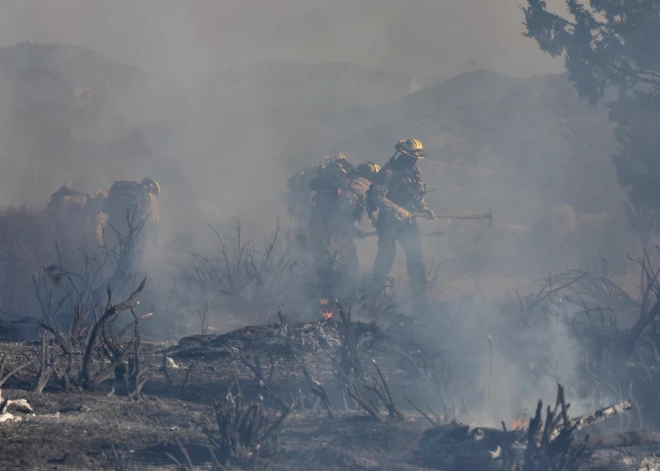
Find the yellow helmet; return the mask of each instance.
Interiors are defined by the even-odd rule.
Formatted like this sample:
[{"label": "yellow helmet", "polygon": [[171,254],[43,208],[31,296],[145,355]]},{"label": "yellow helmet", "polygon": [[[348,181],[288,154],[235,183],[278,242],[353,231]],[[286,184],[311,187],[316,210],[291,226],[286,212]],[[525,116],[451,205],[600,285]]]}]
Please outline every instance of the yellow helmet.
[{"label": "yellow helmet", "polygon": [[109,193],[109,189],[106,189],[102,190],[98,190],[93,193],[93,197],[97,199],[101,199],[103,200],[107,198]]},{"label": "yellow helmet", "polygon": [[356,168],[357,174],[366,178],[369,179],[373,178],[380,170],[380,166],[371,161],[370,161],[360,164]]},{"label": "yellow helmet", "polygon": [[420,140],[416,139],[409,139],[407,140],[401,140],[395,145],[395,149],[399,152],[419,160],[423,159],[425,156],[423,145]]},{"label": "yellow helmet", "polygon": [[160,191],[160,187],[158,183],[153,179],[149,177],[146,177],[142,179],[141,184],[151,193],[157,196],[159,195]]}]

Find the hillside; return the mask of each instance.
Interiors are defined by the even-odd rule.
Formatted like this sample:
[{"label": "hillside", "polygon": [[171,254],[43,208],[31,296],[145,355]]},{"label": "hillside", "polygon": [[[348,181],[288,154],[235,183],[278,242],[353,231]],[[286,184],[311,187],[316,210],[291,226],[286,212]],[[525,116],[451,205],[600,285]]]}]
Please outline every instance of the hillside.
[{"label": "hillside", "polygon": [[275,62],[254,65],[238,69],[229,69],[221,73],[206,77],[208,91],[213,95],[230,97],[236,100],[253,100],[262,102],[266,107],[291,106],[338,108],[353,104],[367,105],[388,102],[416,91],[425,86],[429,85],[434,81],[406,75],[398,72],[376,70],[350,63],[307,64],[291,62]]},{"label": "hillside", "polygon": [[5,204],[39,204],[63,183],[81,187],[95,174],[102,174],[109,169],[125,166],[132,156],[149,154],[134,129],[142,123],[173,112],[173,106],[159,97],[174,95],[173,85],[164,78],[114,61],[107,57],[77,46],[23,43],[0,50],[0,102],[3,106],[0,115],[0,134],[3,144],[0,155],[4,170],[0,176],[0,197]]},{"label": "hillside", "polygon": [[492,205],[501,221],[526,224],[554,205],[568,203],[581,212],[620,211],[622,198],[610,159],[614,143],[605,111],[578,100],[571,84],[562,75],[515,79],[481,69],[414,91],[434,80],[421,80],[394,72],[377,71],[351,64],[317,64],[271,63],[230,70],[184,82],[127,66],[85,49],[71,46],[24,43],[0,50],[1,150],[0,199],[5,204],[43,204],[62,183],[90,192],[116,180],[152,175],[163,183],[163,202],[176,216],[173,226],[194,215],[199,202],[205,219],[216,220],[238,214],[271,218],[283,210],[284,180],[299,168],[317,162],[322,156],[342,151],[357,161],[369,159],[383,162],[392,155],[394,143],[401,137],[416,136],[426,144],[429,157],[422,165],[429,187],[438,189],[427,197],[438,210],[481,211]]},{"label": "hillside", "polygon": [[[459,76],[380,106],[337,112],[324,121],[355,123],[365,116],[372,120],[346,129],[340,138],[335,128],[324,131],[321,123],[306,122],[304,134],[328,134],[335,143],[321,150],[326,153],[344,152],[358,161],[368,159],[384,162],[393,154],[393,145],[400,138],[417,137],[425,144],[429,157],[422,165],[429,186],[439,190],[427,196],[432,203],[442,210],[478,210],[492,205],[500,216],[511,222],[527,221],[553,205],[568,203],[580,211],[620,210],[623,196],[618,186],[610,157],[614,145],[606,111],[579,100],[572,86],[563,75],[515,79],[489,71],[476,71]],[[313,151],[311,145],[290,158],[302,161]]]},{"label": "hillside", "polygon": [[[184,80],[161,76],[119,63],[103,55],[76,46],[45,44],[21,43],[0,50],[0,103],[4,105],[0,117],[3,144],[0,154],[3,170],[0,180],[0,200],[5,204],[44,204],[50,194],[64,183],[88,192],[107,185],[114,179],[138,178],[147,173],[161,180],[172,204],[189,205],[200,198],[215,202],[239,181],[269,179],[272,193],[281,182],[272,172],[282,168],[282,179],[288,170],[275,158],[306,121],[318,121],[317,116],[352,106],[369,106],[407,95],[423,82],[396,72],[378,71],[351,64],[307,64],[285,63],[262,64]],[[235,201],[244,200],[248,195],[237,195]]]}]

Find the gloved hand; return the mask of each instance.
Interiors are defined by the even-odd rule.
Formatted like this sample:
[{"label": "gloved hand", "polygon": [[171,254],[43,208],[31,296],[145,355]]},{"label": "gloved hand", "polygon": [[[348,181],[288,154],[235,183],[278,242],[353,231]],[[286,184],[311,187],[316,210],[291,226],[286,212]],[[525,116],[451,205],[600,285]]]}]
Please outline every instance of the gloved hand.
[{"label": "gloved hand", "polygon": [[435,217],[433,210],[431,210],[431,209],[427,207],[423,209],[423,211],[425,214],[425,218],[429,220],[433,220]]},{"label": "gloved hand", "polygon": [[399,207],[394,213],[395,217],[400,221],[409,221],[413,218],[410,212],[403,208]]}]

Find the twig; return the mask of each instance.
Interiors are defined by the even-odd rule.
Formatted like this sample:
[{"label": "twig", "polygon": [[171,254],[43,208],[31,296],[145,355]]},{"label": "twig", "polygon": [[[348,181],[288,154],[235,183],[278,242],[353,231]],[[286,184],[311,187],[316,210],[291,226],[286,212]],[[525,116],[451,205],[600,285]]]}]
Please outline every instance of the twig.
[{"label": "twig", "polygon": [[12,370],[5,374],[6,362],[6,358],[7,354],[4,354],[0,363],[0,389],[8,379],[23,369],[33,364],[33,360],[32,359],[16,367]]},{"label": "twig", "polygon": [[181,387],[181,398],[185,397],[186,393],[186,389],[189,381],[190,376],[196,365],[196,363],[192,362],[186,370],[183,381]]},{"label": "twig", "polygon": [[347,385],[345,388],[348,393],[353,399],[353,400],[368,412],[371,417],[382,423],[383,419],[379,412],[362,397],[357,390],[357,387],[353,392]]},{"label": "twig", "polygon": [[428,421],[431,425],[432,426],[438,426],[442,424],[440,423],[433,418],[427,414],[421,409],[410,399],[405,396],[402,398],[407,402]]}]

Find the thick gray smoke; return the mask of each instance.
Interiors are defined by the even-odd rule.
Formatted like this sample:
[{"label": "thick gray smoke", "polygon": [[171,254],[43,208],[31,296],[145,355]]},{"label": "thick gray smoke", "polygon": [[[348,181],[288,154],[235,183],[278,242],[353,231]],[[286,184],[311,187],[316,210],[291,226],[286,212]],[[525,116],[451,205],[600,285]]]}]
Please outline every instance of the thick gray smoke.
[{"label": "thick gray smoke", "polygon": [[520,0],[503,0],[496,2],[473,0],[427,1],[365,0],[358,2],[343,0],[332,2],[300,0],[256,0],[234,1],[193,0],[184,3],[173,0],[116,1],[111,4],[99,0],[23,1],[3,1],[0,45],[5,46],[22,41],[69,43],[83,46],[125,62],[169,74],[186,75],[257,63],[285,60],[308,62],[353,62],[385,70],[414,71],[425,76],[445,78],[475,68],[491,68],[514,75],[528,75],[560,70],[560,65],[539,54],[534,44],[521,37]]},{"label": "thick gray smoke", "polygon": [[[162,179],[165,199],[184,200],[188,212],[192,201],[217,218],[248,210],[256,219],[275,211],[272,205],[259,214],[257,208],[280,197],[283,179],[296,167],[277,156],[295,149],[297,140],[305,140],[303,123],[312,115],[329,110],[328,102],[339,97],[360,106],[375,101],[386,102],[424,85],[476,68],[492,68],[511,75],[528,75],[560,70],[560,65],[539,54],[532,43],[520,35],[518,0],[494,3],[474,1],[431,2],[423,1],[308,2],[303,0],[224,2],[200,0],[184,3],[172,1],[114,2],[67,0],[56,3],[39,0],[28,2],[6,2],[3,7],[4,26],[0,35],[0,47],[24,41],[79,45],[118,61],[109,78],[107,64],[89,65],[79,58],[56,57],[54,77],[31,78],[24,84],[21,77],[10,77],[3,93],[5,133],[1,161],[13,170],[4,174],[2,194],[4,204],[27,203],[37,205],[62,184],[70,183],[87,191],[108,185],[115,178],[136,178],[146,173]],[[320,91],[308,90],[316,72],[287,71],[281,80],[294,82],[297,76],[306,75],[297,89],[286,90],[283,99],[278,98],[286,83],[259,89],[260,74],[278,74],[285,68],[228,72],[246,65],[277,61],[318,62],[348,62],[400,73],[395,79],[407,86],[385,87],[375,99],[349,83],[328,92],[328,98],[315,107]],[[104,102],[84,105],[89,116],[66,118],[73,105],[69,97],[90,87],[101,87]],[[10,110],[37,95],[54,104],[44,125],[42,109],[21,110],[18,117]],[[50,132],[75,134],[57,147],[47,139]],[[329,146],[318,144],[305,163],[316,163]],[[398,135],[388,138],[388,153]],[[124,70],[122,64],[131,64],[136,70]],[[7,60],[6,69],[18,66]],[[374,87],[363,80],[362,88]],[[52,120],[61,128],[54,132]],[[247,86],[244,94],[234,93]],[[292,106],[285,101],[300,100]]]},{"label": "thick gray smoke", "polygon": [[[396,140],[417,136],[427,145],[429,157],[421,166],[432,192],[428,200],[438,210],[482,212],[492,205],[499,224],[533,226],[550,241],[540,250],[530,249],[544,261],[578,262],[579,245],[560,257],[552,243],[579,233],[584,213],[609,221],[620,231],[622,194],[609,159],[611,135],[605,112],[578,101],[564,77],[521,78],[562,71],[562,64],[543,55],[530,40],[522,37],[520,0],[362,0],[191,0],[184,2],[176,0],[14,0],[0,6],[0,205],[43,206],[61,185],[88,192],[108,187],[115,180],[155,177],[162,185],[161,212],[166,247],[186,251],[203,249],[212,234],[205,224],[223,222],[238,214],[256,238],[272,229],[278,217],[285,219],[286,178],[304,166],[317,164],[323,156],[344,150],[355,163],[371,159],[383,164],[391,156]],[[514,250],[506,232],[467,236],[481,228],[453,224],[454,252],[480,267],[520,274],[501,258]],[[498,382],[516,385],[525,381],[499,350],[495,351]],[[482,325],[483,316],[495,315],[491,308],[479,308],[456,327],[468,331]],[[510,398],[515,386],[493,390],[493,409],[517,412],[501,402]],[[438,259],[446,254],[443,240],[425,240],[426,255]],[[365,268],[372,260],[376,239],[359,242]],[[472,360],[481,367],[488,331],[479,331],[481,345]],[[558,359],[570,378],[575,358]],[[550,354],[576,352],[572,345],[558,345]],[[444,221],[424,225],[424,232],[446,228]],[[472,70],[472,74],[438,85],[434,84]],[[478,410],[478,415],[494,422],[504,417],[490,417]],[[590,242],[589,250],[612,239]],[[533,390],[524,398],[534,401],[539,390]],[[490,280],[477,287],[488,292]],[[554,338],[564,338],[560,325]]]}]

